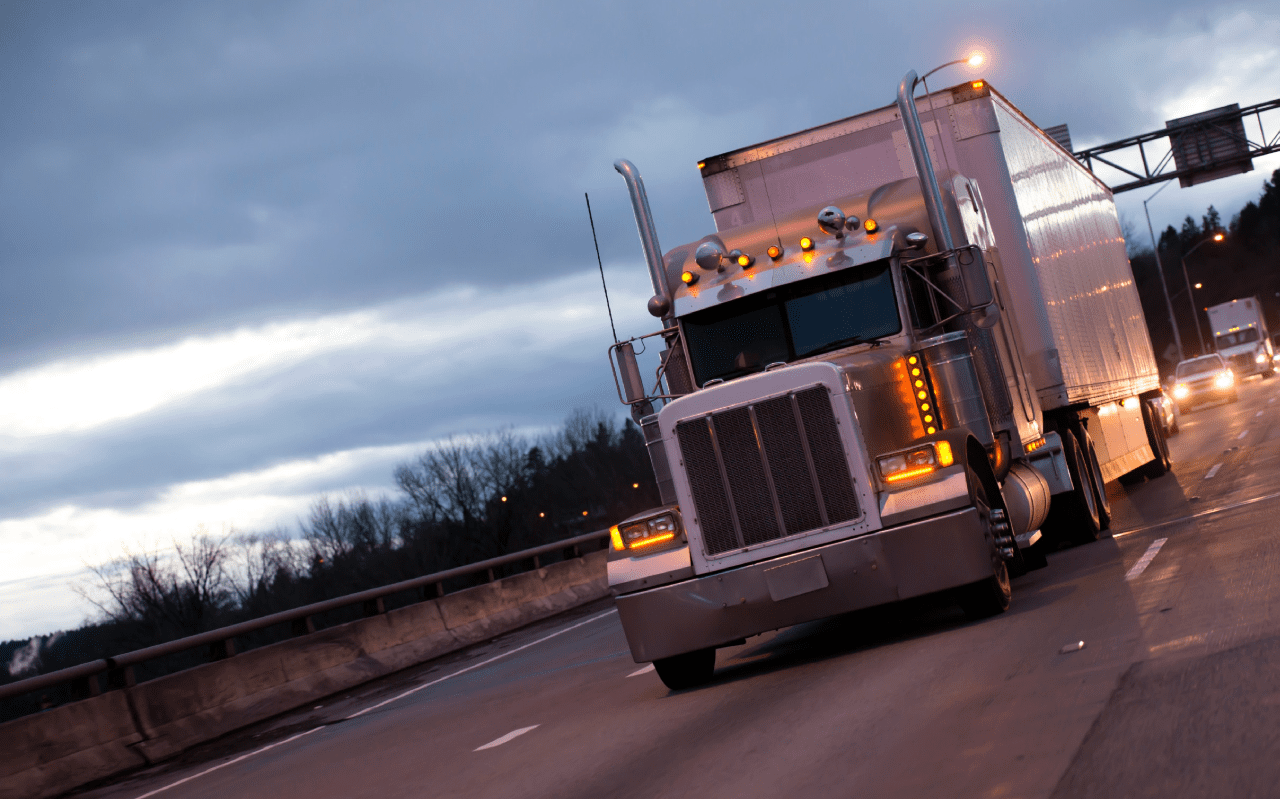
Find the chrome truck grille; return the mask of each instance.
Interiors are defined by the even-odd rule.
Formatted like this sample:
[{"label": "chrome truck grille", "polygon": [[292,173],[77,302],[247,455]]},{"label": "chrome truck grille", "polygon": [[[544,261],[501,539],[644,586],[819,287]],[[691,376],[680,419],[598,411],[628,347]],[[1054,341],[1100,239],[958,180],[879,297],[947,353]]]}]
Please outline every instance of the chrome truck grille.
[{"label": "chrome truck grille", "polygon": [[1254,370],[1255,366],[1255,356],[1251,353],[1244,353],[1231,356],[1230,361],[1231,366],[1233,367],[1237,374],[1246,374]]},{"label": "chrome truck grille", "polygon": [[681,422],[675,428],[694,502],[694,514],[702,532],[704,551],[709,556],[856,519],[860,515],[857,500],[826,387],[818,386]]}]

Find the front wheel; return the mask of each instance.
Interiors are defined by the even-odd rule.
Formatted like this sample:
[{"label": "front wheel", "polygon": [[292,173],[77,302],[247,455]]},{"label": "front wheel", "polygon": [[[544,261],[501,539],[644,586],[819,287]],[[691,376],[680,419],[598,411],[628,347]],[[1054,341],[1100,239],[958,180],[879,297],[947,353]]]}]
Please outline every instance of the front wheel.
[{"label": "front wheel", "polygon": [[671,690],[683,690],[699,686],[709,681],[714,672],[715,662],[715,648],[708,648],[653,661],[660,680]]},{"label": "front wheel", "polygon": [[988,528],[991,536],[993,572],[991,576],[956,589],[954,595],[956,602],[970,619],[982,619],[1003,613],[1010,606],[1011,596],[1010,576],[1007,563],[999,551],[1000,543],[997,539],[1004,535],[1011,535],[1006,521],[1003,529],[998,529],[993,521],[992,504],[986,487],[972,466],[967,466],[966,471],[974,505]]}]

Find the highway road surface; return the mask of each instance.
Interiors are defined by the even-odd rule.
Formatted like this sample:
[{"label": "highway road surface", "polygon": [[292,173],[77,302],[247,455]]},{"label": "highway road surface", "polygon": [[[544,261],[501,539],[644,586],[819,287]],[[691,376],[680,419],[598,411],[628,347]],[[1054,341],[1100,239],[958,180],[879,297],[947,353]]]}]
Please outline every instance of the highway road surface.
[{"label": "highway road surface", "polygon": [[77,795],[96,798],[547,797],[598,799],[602,797],[1280,797],[1280,454],[1280,379],[1243,383],[1240,401],[1187,414],[1171,443],[1175,473],[1127,488],[1111,483],[1112,537],[1050,555],[1048,567],[1014,581],[1013,608],[998,618],[970,623],[947,601],[931,598],[786,629],[719,652],[715,680],[703,688],[673,694],[646,668],[632,662],[616,614],[607,600],[342,695],[195,750],[180,759]]}]

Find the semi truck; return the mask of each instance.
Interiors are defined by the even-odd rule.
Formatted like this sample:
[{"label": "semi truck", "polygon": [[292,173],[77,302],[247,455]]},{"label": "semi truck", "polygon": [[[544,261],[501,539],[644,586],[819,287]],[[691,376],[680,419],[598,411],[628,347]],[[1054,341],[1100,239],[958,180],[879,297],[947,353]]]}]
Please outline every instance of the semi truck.
[{"label": "semi truck", "polygon": [[[1094,541],[1110,522],[1105,482],[1121,477],[1157,477],[1170,467],[1165,432],[1152,404],[1160,394],[1158,373],[1111,192],[992,86],[979,80],[917,97],[914,71],[904,78],[893,105],[705,159],[698,164],[715,229],[705,237],[662,252],[640,171],[626,159],[614,163],[627,184],[654,293],[647,306],[661,328],[610,349],[619,396],[643,431],[663,505],[612,526],[607,576],[633,657],[651,663],[672,690],[696,686],[714,675],[715,649],[794,624],[936,592],[949,592],[969,617],[993,616],[1009,608],[1012,576],[1043,566],[1048,541]],[[640,371],[636,352],[659,342],[656,375]]]},{"label": "semi truck", "polygon": [[1208,307],[1206,311],[1214,339],[1215,350],[1225,358],[1232,369],[1240,377],[1259,374],[1266,378],[1275,374],[1273,359],[1274,349],[1265,321],[1261,305],[1256,297],[1246,297]]}]

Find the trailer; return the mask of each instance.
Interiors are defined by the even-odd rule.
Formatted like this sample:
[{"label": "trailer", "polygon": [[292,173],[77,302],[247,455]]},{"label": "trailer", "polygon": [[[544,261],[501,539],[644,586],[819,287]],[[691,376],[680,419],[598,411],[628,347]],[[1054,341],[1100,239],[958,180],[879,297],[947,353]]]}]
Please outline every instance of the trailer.
[{"label": "trailer", "polygon": [[1046,540],[1094,541],[1110,521],[1104,483],[1114,478],[1158,476],[1170,467],[1162,423],[1152,404],[1160,394],[1157,369],[1110,191],[985,81],[967,83],[916,99],[910,72],[892,105],[698,162],[716,232],[662,253],[639,171],[625,159],[614,164],[627,181],[654,290],[648,310],[663,323],[652,335],[666,345],[652,388],[641,378],[633,339],[610,350],[621,397],[643,429],[664,505],[613,526],[608,577],[634,659],[653,663],[668,687],[688,687],[711,677],[715,648],[779,627],[928,593],[947,591],[975,618],[1002,612],[1010,605],[1010,577],[1043,565]]}]

